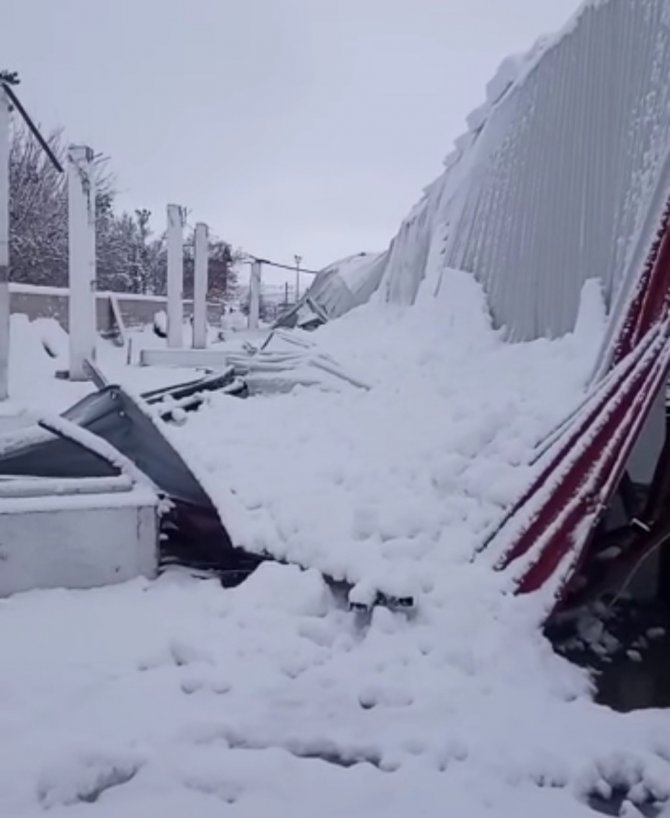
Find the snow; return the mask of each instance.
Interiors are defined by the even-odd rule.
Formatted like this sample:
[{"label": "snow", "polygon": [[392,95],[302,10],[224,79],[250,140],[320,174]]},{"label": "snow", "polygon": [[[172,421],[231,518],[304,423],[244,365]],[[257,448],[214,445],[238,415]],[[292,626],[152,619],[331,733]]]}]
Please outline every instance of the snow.
[{"label": "snow", "polygon": [[[36,285],[17,282],[10,282],[9,287],[11,293],[26,295],[59,296],[64,298],[68,298],[69,288],[45,285]],[[163,303],[167,303],[167,297],[163,295],[149,294],[101,290],[96,290],[96,298],[109,298],[113,296],[123,301],[141,301]],[[192,299],[184,299],[184,304],[192,304]]]},{"label": "snow", "polygon": [[163,337],[167,337],[167,329],[168,321],[167,314],[164,310],[157,312],[154,316],[154,328],[156,332],[160,333]]},{"label": "snow", "polygon": [[[97,816],[218,816],[227,809],[243,816],[444,815],[445,806],[461,815],[592,815],[585,802],[589,793],[631,788],[631,798],[665,800],[670,794],[670,715],[658,711],[620,716],[591,702],[592,684],[585,673],[554,654],[538,627],[544,612],[537,599],[506,595],[506,578],[471,558],[477,543],[529,479],[529,454],[582,397],[604,331],[602,299],[595,283],[585,286],[575,333],[561,339],[510,345],[492,328],[481,289],[469,274],[445,269],[443,295],[402,310],[370,304],[309,335],[296,330],[294,338],[369,381],[372,388],[327,393],[298,387],[288,394],[239,400],[224,395],[166,432],[210,490],[234,536],[305,565],[266,564],[233,592],[174,570],[155,582],[139,580],[102,590],[28,592],[0,602],[0,688],[5,706],[0,712],[0,814],[20,818],[76,815],[82,808]],[[376,589],[417,595],[415,610],[398,614],[378,607],[369,617],[349,610],[345,599],[323,583],[322,570],[356,582],[355,601],[369,601]],[[44,327],[13,322],[25,343],[13,346],[14,361],[46,373],[55,364],[39,343]],[[149,373],[141,367],[123,367],[124,351],[101,341],[98,360],[138,388]],[[81,386],[45,378],[23,397],[34,409],[52,389],[79,393]]]},{"label": "snow", "polygon": [[[386,253],[345,263],[332,302],[345,303],[349,285],[381,284],[377,296],[310,335],[309,354],[327,355],[371,388],[344,383],[336,392],[304,388],[242,400],[218,395],[164,431],[205,486],[235,542],[285,561],[264,564],[237,590],[172,570],[153,583],[143,580],[85,592],[46,591],[21,594],[0,602],[0,758],[0,815],[21,818],[43,815],[146,816],[367,816],[590,816],[589,796],[627,795],[620,814],[631,815],[647,802],[657,802],[660,815],[670,815],[670,712],[653,711],[617,714],[593,702],[594,680],[553,652],[541,629],[548,603],[547,595],[513,596],[510,572],[498,571],[477,552],[532,481],[565,418],[589,410],[589,393],[616,302],[611,280],[586,263],[545,278],[560,287],[537,301],[527,279],[550,269],[529,264],[508,268],[498,283],[449,266],[460,253],[455,226],[467,227],[472,252],[484,249],[479,223],[503,227],[510,208],[493,208],[498,193],[482,182],[504,119],[553,53],[572,43],[586,14],[606,9],[631,12],[620,0],[589,2],[559,38],[542,40],[528,56],[503,63],[467,133],[443,176],[429,187]],[[6,417],[23,407],[58,412],[91,387],[54,380],[58,362],[44,353],[43,329],[20,318],[13,320],[12,405],[1,410]],[[150,371],[126,365],[124,351],[100,344],[101,369],[135,391],[194,376],[193,370]],[[535,321],[533,328],[495,326],[490,312],[502,296]],[[415,598],[411,611],[351,610],[348,602],[371,604],[378,592]],[[628,236],[633,247],[651,176],[637,178]],[[583,637],[606,648],[604,631],[585,623]],[[559,328],[542,323],[553,297]],[[349,592],[327,585],[322,574],[350,583]],[[230,347],[241,349],[250,336],[236,332]],[[500,231],[499,259],[512,263]],[[542,157],[538,151],[526,157],[531,170]],[[644,0],[648,6],[667,11],[667,2]],[[662,143],[664,122],[657,120],[653,131]],[[562,240],[570,223],[553,225]],[[652,337],[641,355],[654,353]],[[624,276],[623,262],[609,273]],[[648,167],[660,168],[658,151]],[[463,197],[474,189],[480,202]]]},{"label": "snow", "polygon": [[[475,818],[493,815],[588,816],[587,795],[631,788],[631,797],[664,800],[670,795],[670,715],[659,712],[618,715],[591,702],[592,684],[585,673],[554,654],[538,627],[544,612],[536,599],[507,596],[504,576],[470,558],[478,541],[528,479],[528,453],[581,399],[603,334],[603,306],[596,283],[585,286],[576,332],[559,340],[510,345],[492,328],[481,289],[469,274],[444,270],[449,295],[402,310],[370,304],[313,333],[288,335],[369,381],[371,389],[345,388],[336,393],[296,388],[291,393],[241,401],[224,395],[166,432],[210,490],[235,536],[302,562],[305,567],[265,563],[243,586],[231,591],[173,570],[154,582],[139,580],[101,590],[28,592],[0,602],[0,688],[5,706],[0,711],[0,814],[20,818],[75,815],[83,809],[96,816],[218,816],[227,809],[243,816],[439,815],[448,809]],[[45,326],[15,319],[14,361],[41,373],[39,383],[23,392],[24,403],[35,409],[52,390],[78,396],[82,387],[45,377],[56,366],[40,344]],[[403,614],[378,608],[368,617],[349,610],[343,597],[323,583],[322,569],[357,582],[354,599],[368,602],[376,589],[417,594],[415,610]],[[97,360],[139,390],[148,370],[123,366],[124,351],[101,341]]]},{"label": "snow", "polygon": [[217,584],[170,574],[154,583],[140,581],[87,593],[54,591],[24,594],[0,605],[0,639],[4,649],[0,680],[5,706],[0,714],[0,743],[5,749],[0,776],[0,807],[14,818],[44,814],[68,816],[84,808],[96,816],[182,815],[185,809],[199,816],[225,814],[226,804],[246,816],[319,815],[443,815],[445,806],[462,815],[592,815],[579,801],[589,790],[627,784],[662,799],[668,795],[667,756],[670,751],[667,717],[653,712],[623,718],[590,704],[585,676],[552,653],[538,632],[517,616],[500,621],[491,609],[485,630],[461,613],[439,634],[425,618],[414,622],[380,609],[364,627],[339,606],[316,573],[268,563],[238,590],[223,592]]},{"label": "snow", "polygon": [[[58,413],[63,411],[78,399],[90,391],[91,386],[85,383],[76,385],[54,379],[58,369],[67,369],[66,358],[51,358],[45,351],[43,337],[47,337],[51,343],[63,333],[55,319],[40,319],[32,324],[24,314],[14,314],[11,318],[11,337],[9,381],[10,404],[0,408],[1,413],[12,414],[18,411],[17,407],[38,399],[41,413]],[[62,349],[63,337],[58,340],[58,349]],[[45,382],[50,385],[47,391],[44,387]]]},{"label": "snow", "polygon": [[137,506],[155,507],[157,503],[156,494],[146,485],[122,492],[106,493],[102,485],[99,492],[89,491],[85,493],[66,492],[67,487],[63,482],[61,492],[47,492],[26,497],[20,497],[14,496],[9,498],[0,493],[0,521],[3,514],[21,514],[63,511],[82,511],[101,506],[109,510],[133,508]]},{"label": "snow", "polygon": [[172,437],[214,499],[235,543],[318,569],[336,578],[360,584],[355,594],[423,595],[427,590],[440,597],[452,592],[448,579],[450,566],[469,560],[484,535],[529,483],[529,462],[542,437],[575,408],[599,345],[604,323],[593,287],[586,287],[579,332],[553,344],[543,340],[525,345],[507,345],[490,326],[482,291],[469,273],[445,271],[449,297],[399,312],[376,306],[365,307],[315,333],[320,349],[373,385],[371,390],[344,389],[336,397],[313,390],[294,390],[291,394],[242,403],[214,397],[207,408],[193,417]]}]

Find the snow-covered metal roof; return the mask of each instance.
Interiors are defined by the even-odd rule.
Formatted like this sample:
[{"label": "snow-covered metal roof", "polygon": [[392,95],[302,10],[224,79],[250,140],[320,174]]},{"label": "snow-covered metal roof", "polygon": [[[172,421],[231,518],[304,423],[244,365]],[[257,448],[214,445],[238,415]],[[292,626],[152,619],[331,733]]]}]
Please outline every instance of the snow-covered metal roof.
[{"label": "snow-covered metal roof", "polygon": [[454,268],[472,272],[485,288],[494,324],[505,328],[509,340],[555,337],[573,330],[584,281],[598,279],[608,310],[621,312],[653,241],[670,181],[670,83],[670,4],[667,0],[588,0],[558,35],[541,39],[525,56],[507,58],[487,87],[486,101],[468,117],[468,131],[456,141],[456,149],[445,161],[446,168],[407,217],[386,253],[379,257],[359,299],[341,298],[342,279],[327,272],[312,288],[322,300],[335,302],[337,315],[379,287],[381,297],[393,303],[411,304],[420,296],[449,298],[448,288],[441,287],[443,269]]}]

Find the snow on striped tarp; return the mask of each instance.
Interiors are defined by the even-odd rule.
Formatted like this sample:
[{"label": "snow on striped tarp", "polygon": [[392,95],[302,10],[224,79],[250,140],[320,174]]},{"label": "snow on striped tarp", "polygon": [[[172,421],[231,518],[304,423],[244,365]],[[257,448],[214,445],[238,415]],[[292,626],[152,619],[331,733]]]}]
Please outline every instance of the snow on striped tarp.
[{"label": "snow on striped tarp", "polygon": [[560,594],[571,576],[583,560],[594,528],[602,516],[623,472],[629,455],[659,390],[665,387],[670,359],[670,199],[661,226],[645,267],[632,293],[610,356],[612,361],[610,373],[596,384],[591,395],[546,452],[538,476],[528,491],[485,544],[497,567],[509,571],[518,592],[534,592],[547,583],[554,594]]}]

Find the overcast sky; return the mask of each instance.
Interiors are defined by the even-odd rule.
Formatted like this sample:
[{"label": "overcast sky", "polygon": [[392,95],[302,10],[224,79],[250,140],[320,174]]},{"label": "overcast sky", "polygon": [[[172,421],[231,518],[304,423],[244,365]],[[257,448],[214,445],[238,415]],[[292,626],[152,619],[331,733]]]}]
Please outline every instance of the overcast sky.
[{"label": "overcast sky", "polygon": [[137,0],[2,0],[0,31],[0,66],[20,71],[22,101],[46,130],[63,125],[68,140],[86,143],[111,157],[123,208],[150,207],[157,231],[163,228],[165,203],[173,201],[192,209],[191,221],[204,220],[223,238],[253,253],[290,261],[300,252],[304,266],[317,268],[352,252],[384,249],[425,185],[440,173],[442,160],[464,127],[464,117],[483,100],[483,88],[504,56],[527,49],[540,34],[558,29],[578,5],[578,0]]}]

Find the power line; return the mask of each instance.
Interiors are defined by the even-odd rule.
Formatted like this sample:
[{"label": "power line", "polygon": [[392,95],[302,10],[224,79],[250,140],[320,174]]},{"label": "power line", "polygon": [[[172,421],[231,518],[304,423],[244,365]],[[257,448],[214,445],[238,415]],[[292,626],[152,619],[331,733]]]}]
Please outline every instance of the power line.
[{"label": "power line", "polygon": [[[14,105],[56,169],[63,174],[63,169],[48,143],[43,137],[14,92],[11,86],[19,83],[17,72],[10,72],[0,71],[0,85],[7,94]],[[311,270],[294,265],[288,265],[244,252],[245,259],[262,263],[275,268],[293,271],[300,270],[298,272],[317,276],[320,271]],[[192,228],[191,224],[187,220],[186,225]]]},{"label": "power line", "polygon": [[[279,262],[275,262],[265,258],[256,256],[250,253],[244,252],[244,261],[256,261],[276,268],[288,270],[295,272],[296,270],[296,265],[289,265]],[[304,273],[314,275],[318,275],[320,271],[311,270],[300,267],[299,269],[300,273]]]},{"label": "power line", "polygon": [[[270,260],[242,250],[241,252],[243,256],[242,262],[256,261],[276,268],[288,270],[294,272],[296,271],[296,265],[290,265]],[[317,276],[321,272],[319,271],[299,267],[299,272]],[[193,230],[194,228],[192,223],[187,219],[185,226]]]},{"label": "power line", "polygon": [[32,134],[36,139],[48,157],[55,169],[60,173],[64,172],[60,163],[48,143],[44,138],[21,103],[11,86],[18,83],[18,79],[15,73],[9,74],[3,72],[0,76],[0,85],[22,118]]}]

